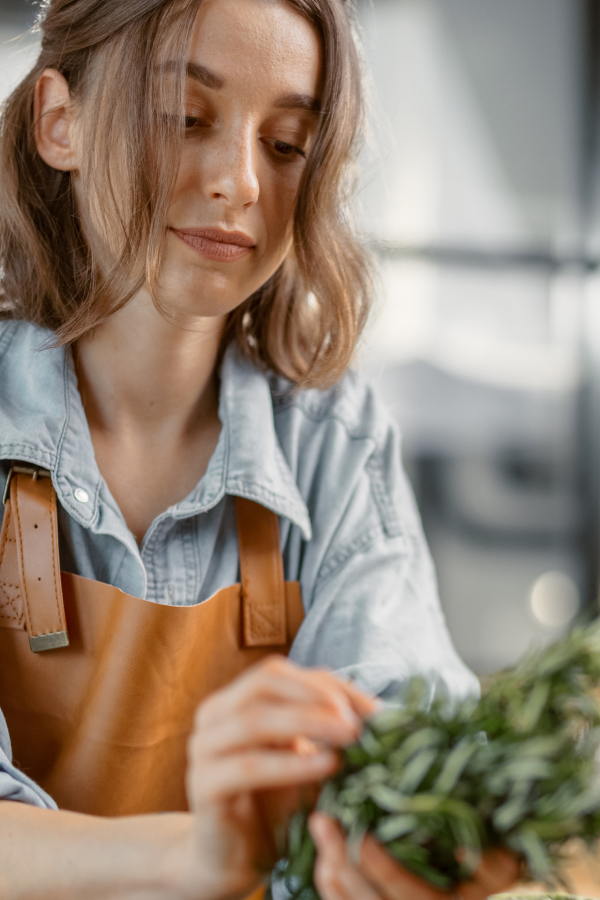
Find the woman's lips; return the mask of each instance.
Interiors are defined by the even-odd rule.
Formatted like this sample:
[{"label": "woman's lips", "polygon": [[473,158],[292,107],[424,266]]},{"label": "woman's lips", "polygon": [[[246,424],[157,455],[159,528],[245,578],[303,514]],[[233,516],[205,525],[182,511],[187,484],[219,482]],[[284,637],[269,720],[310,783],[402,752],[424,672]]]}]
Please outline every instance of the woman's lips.
[{"label": "woman's lips", "polygon": [[205,258],[213,261],[226,262],[236,261],[247,255],[255,245],[251,238],[240,232],[228,232],[220,229],[210,228],[195,228],[191,229],[171,229],[176,236]]}]

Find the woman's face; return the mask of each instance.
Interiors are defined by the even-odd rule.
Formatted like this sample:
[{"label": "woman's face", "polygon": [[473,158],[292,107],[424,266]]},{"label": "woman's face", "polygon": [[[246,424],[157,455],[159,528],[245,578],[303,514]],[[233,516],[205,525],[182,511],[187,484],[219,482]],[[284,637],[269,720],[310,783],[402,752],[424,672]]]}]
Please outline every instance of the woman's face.
[{"label": "woman's face", "polygon": [[[193,30],[188,63],[185,108],[185,137],[177,177],[168,213],[163,261],[155,289],[162,308],[176,320],[187,322],[196,317],[224,316],[255,292],[277,269],[291,247],[295,202],[308,151],[318,121],[321,72],[321,45],[316,29],[284,0],[202,0]],[[69,97],[68,83],[56,70],[47,69],[37,82],[35,104],[37,152],[51,167],[63,170],[79,170],[85,131],[78,128],[79,116]],[[85,196],[83,182],[77,177],[73,182],[87,237],[95,236],[96,260],[109,262],[112,241],[97,224],[94,208],[103,202],[101,196]],[[166,61],[161,78],[168,79],[177,66]],[[158,114],[178,115],[177,109],[157,110]],[[118,186],[118,163],[112,175]]]},{"label": "woman's face", "polygon": [[321,59],[320,41],[314,27],[283,0],[202,0],[192,36],[186,92],[186,132],[180,166],[168,214],[168,232],[158,288],[159,300],[177,317],[224,315],[239,305],[269,279],[282,262],[291,245],[295,202],[305,160],[317,124]]}]

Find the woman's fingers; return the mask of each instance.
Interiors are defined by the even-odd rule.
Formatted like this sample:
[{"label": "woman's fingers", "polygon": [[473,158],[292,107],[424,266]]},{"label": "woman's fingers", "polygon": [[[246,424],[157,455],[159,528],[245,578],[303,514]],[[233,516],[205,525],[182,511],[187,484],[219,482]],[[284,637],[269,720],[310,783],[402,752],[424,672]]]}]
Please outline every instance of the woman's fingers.
[{"label": "woman's fingers", "polygon": [[320,751],[313,754],[300,755],[291,751],[281,751],[264,749],[246,752],[212,760],[209,767],[195,766],[188,772],[188,793],[195,809],[204,802],[211,802],[244,792],[263,790],[318,781],[332,774],[340,766],[337,754],[331,751]]},{"label": "woman's fingers", "polygon": [[309,825],[318,853],[315,869],[315,884],[323,900],[443,900],[447,895],[428,885],[404,869],[390,857],[388,853],[371,838],[365,839],[361,848],[361,862],[360,867],[349,861],[346,839],[337,823],[321,813],[315,813],[310,817]]},{"label": "woman's fingers", "polygon": [[438,890],[401,866],[372,836],[368,835],[362,842],[360,858],[362,871],[372,884],[389,900],[435,900],[441,900],[446,896],[445,892]]},{"label": "woman's fingers", "polygon": [[247,671],[226,688],[213,695],[199,707],[195,726],[202,728],[223,720],[246,709],[249,703],[261,700],[307,703],[321,705],[331,710],[332,714],[354,727],[359,729],[364,710],[375,708],[375,702],[361,693],[353,686],[339,681],[330,673],[324,670],[305,669],[298,667],[282,657],[272,656]]},{"label": "woman's fingers", "polygon": [[337,823],[321,813],[314,813],[309,820],[309,828],[317,849],[317,857],[314,873],[315,884],[322,900],[382,900],[381,896],[355,866],[348,860],[346,841]]},{"label": "woman's fingers", "polygon": [[405,869],[369,834],[362,843],[359,869],[348,860],[346,840],[338,824],[320,813],[315,813],[308,822],[318,853],[315,881],[325,900],[349,900],[352,896],[360,900],[376,897],[380,900],[442,900],[448,896],[461,900],[483,900],[493,894],[505,891],[518,879],[520,867],[518,860],[511,854],[502,850],[486,851],[472,881],[464,882],[451,895],[433,887]]},{"label": "woman's fingers", "polygon": [[517,858],[510,853],[502,850],[491,850],[485,852],[472,881],[464,882],[457,893],[462,900],[483,900],[491,895],[504,892],[518,880],[521,866]]},{"label": "woman's fingers", "polygon": [[335,772],[339,766],[339,755],[325,747],[346,745],[357,739],[362,726],[362,720],[357,710],[372,710],[376,703],[352,686],[341,683],[329,671],[301,669],[283,658],[273,656],[243,674],[226,688],[214,694],[200,706],[196,714],[195,727],[188,746],[190,762],[187,780],[191,808],[200,809],[203,803],[231,797],[235,794],[317,783]]},{"label": "woman's fingers", "polygon": [[302,702],[288,704],[260,701],[249,704],[246,710],[214,723],[211,727],[201,728],[196,731],[190,743],[190,757],[203,756],[218,756],[240,750],[253,745],[290,745],[299,735],[310,740],[342,747],[358,739],[358,729],[345,720],[333,715],[330,708]]},{"label": "woman's fingers", "polygon": [[226,688],[213,695],[200,707],[199,714],[200,722],[211,723],[216,720],[228,717],[232,712],[246,709],[248,702],[259,700],[286,702],[301,702],[325,705],[352,724],[357,724],[357,716],[340,683],[336,681],[329,672],[304,669],[296,666],[281,656],[271,656],[246,671]]},{"label": "woman's fingers", "polygon": [[377,698],[367,694],[360,690],[353,682],[333,676],[341,686],[361,719],[367,719],[384,706],[383,702]]}]

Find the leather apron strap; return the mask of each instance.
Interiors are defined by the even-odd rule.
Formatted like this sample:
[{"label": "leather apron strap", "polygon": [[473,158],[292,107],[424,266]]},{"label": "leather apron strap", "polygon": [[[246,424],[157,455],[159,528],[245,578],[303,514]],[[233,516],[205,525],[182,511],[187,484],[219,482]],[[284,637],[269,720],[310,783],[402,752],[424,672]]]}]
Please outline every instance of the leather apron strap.
[{"label": "leather apron strap", "polygon": [[[60,574],[56,498],[49,472],[33,467],[14,465],[11,471],[5,494],[5,520],[2,531],[5,537],[14,533],[18,562],[20,589],[31,650],[35,653],[67,646],[69,642],[65,617]],[[283,566],[279,540],[279,518],[274,512],[247,498],[236,497],[236,507],[242,595],[242,644],[247,647],[281,646],[287,643],[286,605]],[[0,581],[3,577],[4,558],[0,558]]]},{"label": "leather apron strap", "polygon": [[69,642],[66,624],[60,574],[56,498],[49,473],[44,470],[14,466],[9,477],[10,499],[6,499],[7,531],[12,517],[18,562],[20,587],[26,626],[32,652],[38,652],[68,646]]},{"label": "leather apron strap", "polygon": [[236,497],[236,507],[242,593],[244,645],[250,647],[286,645],[287,638],[286,607],[285,597],[283,563],[280,547],[278,516],[270,510],[246,498]]}]

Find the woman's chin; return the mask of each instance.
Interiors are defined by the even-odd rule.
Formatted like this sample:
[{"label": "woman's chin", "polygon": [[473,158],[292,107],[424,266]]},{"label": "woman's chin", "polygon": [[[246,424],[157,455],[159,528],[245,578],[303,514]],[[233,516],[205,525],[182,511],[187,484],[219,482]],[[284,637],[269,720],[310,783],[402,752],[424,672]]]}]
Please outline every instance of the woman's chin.
[{"label": "woman's chin", "polygon": [[163,297],[159,294],[157,298],[160,309],[164,317],[184,327],[194,328],[194,321],[207,319],[212,320],[224,319],[230,312],[238,306],[239,302],[231,303],[214,296],[208,298],[204,297],[179,295],[175,298],[171,297]]}]

